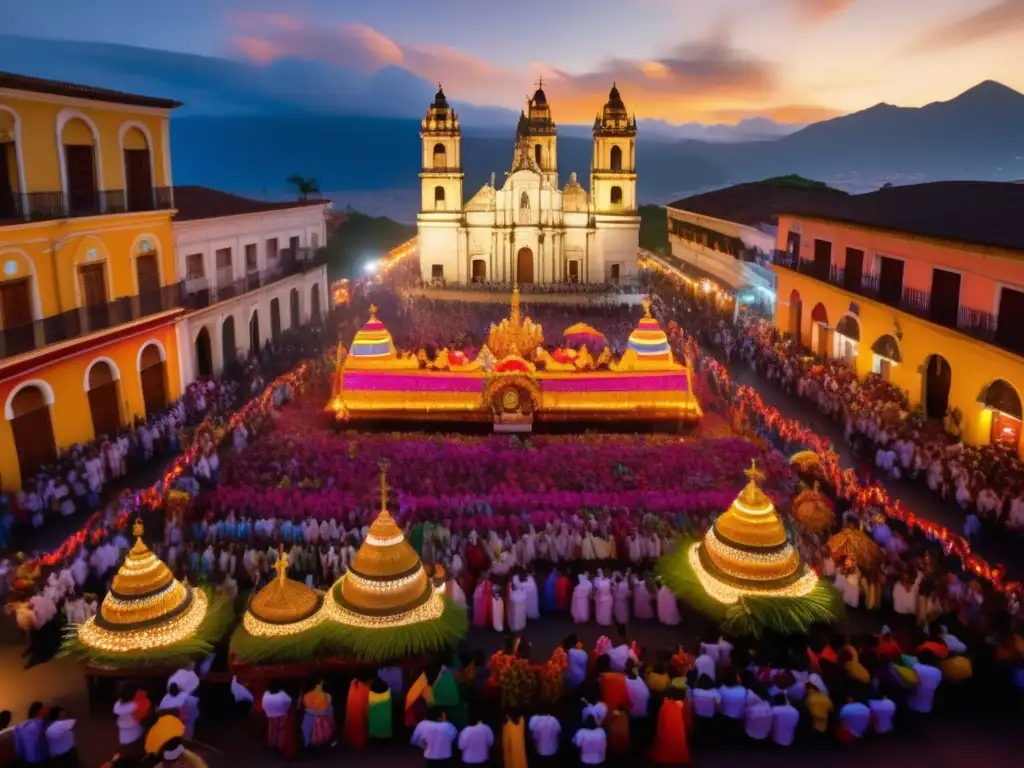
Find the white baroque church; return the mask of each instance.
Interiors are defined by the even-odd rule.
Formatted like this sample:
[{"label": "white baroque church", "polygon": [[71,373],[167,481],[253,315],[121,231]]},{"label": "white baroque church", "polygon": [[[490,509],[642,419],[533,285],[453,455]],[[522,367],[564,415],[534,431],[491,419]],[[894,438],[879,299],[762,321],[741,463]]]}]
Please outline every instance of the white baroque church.
[{"label": "white baroque church", "polygon": [[512,165],[500,189],[492,179],[464,203],[460,121],[440,88],[422,123],[421,212],[417,215],[419,256],[423,280],[462,283],[490,281],[529,283],[536,282],[623,282],[635,279],[640,225],[636,195],[636,121],[628,113],[617,88],[613,84],[606,104],[594,123],[589,192],[580,185],[574,172],[563,189],[559,187],[557,156],[557,130],[541,83],[519,118]]}]

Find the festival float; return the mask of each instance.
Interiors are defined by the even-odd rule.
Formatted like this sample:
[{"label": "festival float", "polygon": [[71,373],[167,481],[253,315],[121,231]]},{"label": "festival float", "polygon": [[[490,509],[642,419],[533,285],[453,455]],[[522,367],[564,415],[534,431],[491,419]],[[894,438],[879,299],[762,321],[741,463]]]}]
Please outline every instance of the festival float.
[{"label": "festival float", "polygon": [[805,633],[812,624],[837,622],[842,610],[842,604],[837,591],[806,566],[790,541],[782,521],[773,504],[760,487],[765,475],[754,464],[745,472],[749,482],[725,513],[718,517],[700,542],[682,541],[657,563],[657,572],[664,583],[683,601],[722,624],[724,630],[734,633],[759,636],[765,633],[798,634]]},{"label": "festival float", "polygon": [[111,588],[101,603],[97,615],[82,623],[70,627],[61,654],[78,658],[95,667],[117,669],[161,666],[199,660],[211,653],[233,619],[230,602],[175,579],[167,565],[148,549],[143,540],[144,527],[137,519],[132,529],[136,540],[113,579]]},{"label": "festival float", "polygon": [[232,666],[247,665],[320,663],[327,665],[344,666],[366,662],[399,661],[456,645],[469,628],[465,610],[445,595],[444,572],[439,568],[427,569],[387,509],[386,465],[381,465],[381,507],[350,567],[325,596],[287,577],[288,558],[282,551],[275,566],[278,575],[252,598],[231,643]]},{"label": "festival float", "polygon": [[339,355],[331,401],[327,407],[341,423],[407,421],[491,423],[500,432],[530,432],[535,422],[656,422],[692,427],[703,417],[693,390],[693,373],[690,365],[676,362],[664,331],[650,313],[650,302],[644,302],[644,315],[629,338],[627,350],[616,360],[600,333],[588,327],[576,325],[566,330],[567,340],[591,339],[597,355],[585,343],[577,349],[568,346],[546,350],[542,326],[521,315],[518,285],[513,289],[510,316],[490,328],[487,342],[472,361],[461,352],[441,348],[431,360],[424,350],[416,353],[397,351],[389,332],[372,307],[370,320],[356,334],[347,355]]}]

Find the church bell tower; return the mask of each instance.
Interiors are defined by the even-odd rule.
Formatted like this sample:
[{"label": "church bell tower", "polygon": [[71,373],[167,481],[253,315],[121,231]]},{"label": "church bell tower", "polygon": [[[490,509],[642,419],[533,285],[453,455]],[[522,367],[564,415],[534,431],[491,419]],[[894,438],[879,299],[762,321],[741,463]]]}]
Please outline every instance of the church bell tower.
[{"label": "church bell tower", "polygon": [[608,100],[599,116],[595,120],[593,130],[593,152],[591,172],[591,203],[596,213],[634,215],[637,208],[635,151],[637,127],[635,117],[630,118],[617,88],[613,83]]},{"label": "church bell tower", "polygon": [[543,87],[541,79],[532,98],[528,99],[526,109],[521,113],[517,129],[517,145],[521,143],[527,145],[534,161],[551,187],[558,189],[557,154],[557,131]]},{"label": "church bell tower", "polygon": [[421,212],[461,211],[463,206],[461,155],[461,129],[457,115],[447,101],[440,84],[434,99],[421,123],[422,158],[420,175],[422,192]]}]

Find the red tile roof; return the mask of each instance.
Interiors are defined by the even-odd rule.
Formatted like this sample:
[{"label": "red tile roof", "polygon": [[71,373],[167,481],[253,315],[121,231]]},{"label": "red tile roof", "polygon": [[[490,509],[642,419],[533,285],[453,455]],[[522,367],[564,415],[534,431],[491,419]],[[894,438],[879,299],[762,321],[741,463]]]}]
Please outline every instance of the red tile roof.
[{"label": "red tile roof", "polygon": [[131,94],[115,90],[89,86],[0,71],[0,88],[89,100],[143,107],[170,109],[182,106],[182,102],[169,99]]},{"label": "red tile roof", "polygon": [[761,223],[775,224],[779,214],[802,210],[814,210],[823,205],[843,200],[850,196],[844,192],[830,188],[807,188],[764,181],[741,184],[696,195],[670,203],[667,208],[681,210],[749,226],[755,226]]},{"label": "red tile roof", "polygon": [[174,204],[177,211],[174,221],[186,221],[265,212],[329,204],[330,200],[320,199],[312,199],[277,202],[255,200],[201,186],[187,185],[174,187]]}]

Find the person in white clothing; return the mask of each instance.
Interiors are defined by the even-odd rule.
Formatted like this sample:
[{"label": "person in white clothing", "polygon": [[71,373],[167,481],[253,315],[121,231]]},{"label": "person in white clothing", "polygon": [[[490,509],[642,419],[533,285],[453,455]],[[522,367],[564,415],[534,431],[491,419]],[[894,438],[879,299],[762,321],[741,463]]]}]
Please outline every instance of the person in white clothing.
[{"label": "person in white clothing", "polygon": [[771,735],[773,726],[772,708],[767,699],[751,689],[748,694],[744,715],[744,721],[745,731],[748,737],[757,740],[765,740]]},{"label": "person in white clothing", "polygon": [[893,728],[893,722],[896,710],[896,704],[883,692],[868,701],[868,706],[871,713],[872,729],[875,733],[880,734],[889,733]]},{"label": "person in white clothing", "polygon": [[595,598],[595,617],[599,626],[610,626],[613,622],[613,616],[614,598],[612,594],[612,588],[610,580],[604,576],[601,570],[598,570],[597,575],[593,582],[593,586]]},{"label": "person in white clothing", "polygon": [[678,603],[676,597],[667,586],[661,585],[658,590],[657,597],[657,613],[659,621],[664,624],[670,626],[677,626],[681,620],[678,608]]},{"label": "person in white clothing", "polygon": [[604,731],[598,726],[593,717],[585,717],[583,727],[577,731],[573,737],[573,744],[578,748],[580,763],[584,765],[600,765],[604,763],[607,745],[607,737]]},{"label": "person in white clothing", "polygon": [[917,684],[907,700],[907,707],[915,712],[926,714],[931,712],[935,693],[942,681],[942,673],[937,665],[935,657],[930,651],[926,650],[918,655],[918,662],[912,667],[917,676]]},{"label": "person in white clothing", "polygon": [[527,620],[527,594],[520,581],[518,576],[513,576],[509,600],[509,614],[508,628],[510,632],[517,633],[521,632],[526,628]]},{"label": "person in white clothing", "polygon": [[577,584],[574,588],[571,603],[571,613],[574,623],[579,624],[588,622],[590,618],[590,608],[591,596],[593,589],[593,585],[590,580],[588,574],[585,572],[579,575]]},{"label": "person in white clothing", "polygon": [[561,729],[561,725],[558,719],[547,713],[532,716],[528,722],[528,729],[537,754],[542,759],[554,758],[558,754]]},{"label": "person in white clothing", "polygon": [[186,739],[194,739],[195,724],[199,716],[199,700],[197,696],[182,691],[176,683],[170,683],[166,693],[159,705],[159,710],[168,714],[172,714],[180,720],[186,726]]},{"label": "person in white clothing", "polygon": [[650,697],[650,692],[647,685],[638,673],[636,661],[629,663],[626,679],[626,686],[630,701],[630,713],[631,717],[638,719],[647,717]]},{"label": "person in white clothing", "polygon": [[444,720],[442,714],[438,711],[430,714],[427,719],[420,722],[414,730],[410,740],[411,745],[422,750],[426,765],[447,763],[451,760],[453,752],[453,745],[458,737],[458,731],[454,725]]},{"label": "person in white clothing", "polygon": [[800,719],[799,711],[791,705],[783,692],[775,695],[771,709],[771,738],[774,743],[783,746],[788,746],[792,744],[795,738],[795,732]]},{"label": "person in white clothing", "polygon": [[119,699],[113,707],[113,712],[117,717],[117,724],[119,735],[119,743],[123,746],[135,744],[143,737],[143,727],[137,716],[138,706],[134,699],[136,691],[133,687],[127,686],[123,690]]},{"label": "person in white clothing", "polygon": [[711,719],[715,717],[721,705],[722,698],[721,694],[714,686],[714,680],[706,674],[700,674],[697,679],[696,686],[691,692],[693,711],[695,717]]},{"label": "person in white clothing", "polygon": [[608,708],[604,703],[599,701],[593,704],[584,701],[584,705],[581,718],[584,722],[589,718],[593,720],[597,727],[602,727],[608,713]]},{"label": "person in white clothing", "polygon": [[45,737],[49,756],[52,766],[73,766],[78,765],[78,760],[74,730],[76,720],[63,717],[63,711],[58,705],[50,709],[45,730]]},{"label": "person in white clothing", "polygon": [[851,699],[840,708],[838,715],[840,727],[850,734],[854,739],[859,739],[866,735],[870,728],[870,709],[861,701]]},{"label": "person in white clothing", "polygon": [[501,589],[495,586],[492,591],[491,603],[492,605],[492,628],[496,631],[500,633],[504,632],[504,615],[505,611],[504,602],[501,595]]},{"label": "person in white clothing", "polygon": [[482,765],[488,762],[491,748],[494,742],[494,735],[492,729],[482,721],[478,722],[463,729],[458,738],[458,746],[460,750],[463,764],[468,765]]}]

